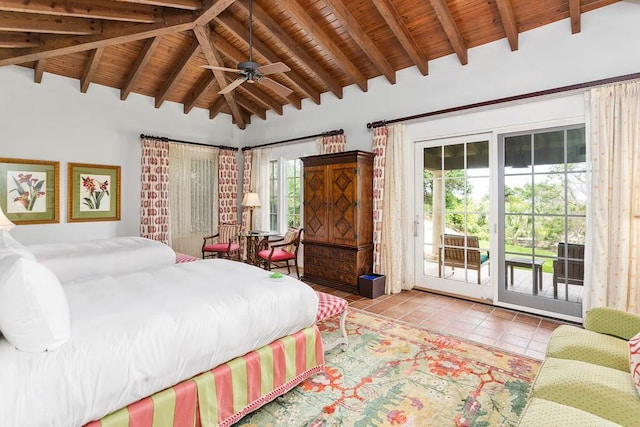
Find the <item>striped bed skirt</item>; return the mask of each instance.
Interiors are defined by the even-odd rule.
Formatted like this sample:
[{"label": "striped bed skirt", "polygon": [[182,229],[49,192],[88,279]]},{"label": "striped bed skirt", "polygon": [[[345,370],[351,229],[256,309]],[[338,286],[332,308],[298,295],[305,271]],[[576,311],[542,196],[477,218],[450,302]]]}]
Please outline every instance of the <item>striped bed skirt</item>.
[{"label": "striped bed skirt", "polygon": [[305,379],[322,371],[324,367],[324,354],[319,331],[316,324],[292,335],[286,336],[256,350],[218,366],[211,370],[127,406],[99,420],[91,422],[85,427],[137,427],[228,426],[239,420],[244,416],[290,390]]}]

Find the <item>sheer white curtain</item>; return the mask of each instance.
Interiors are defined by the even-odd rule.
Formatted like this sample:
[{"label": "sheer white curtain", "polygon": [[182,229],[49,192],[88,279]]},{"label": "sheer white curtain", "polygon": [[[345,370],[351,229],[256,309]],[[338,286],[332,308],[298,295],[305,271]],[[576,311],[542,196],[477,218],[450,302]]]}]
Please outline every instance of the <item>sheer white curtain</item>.
[{"label": "sheer white curtain", "polygon": [[269,204],[270,200],[269,195],[269,172],[270,152],[270,148],[259,148],[252,150],[253,154],[251,178],[251,189],[258,194],[261,203],[261,207],[255,208],[253,213],[254,229],[259,230],[269,230]]},{"label": "sheer white curtain", "polygon": [[169,148],[169,176],[171,224],[170,233],[170,243],[174,251],[200,257],[203,237],[215,234],[218,224],[218,187],[217,182],[219,150],[217,148],[175,143],[170,143]]},{"label": "sheer white curtain", "polygon": [[602,306],[616,308],[635,313],[640,313],[640,205],[640,81],[592,89],[590,93],[590,114],[592,173],[592,194],[591,249],[586,261],[591,270],[585,272],[586,294],[583,309]]},{"label": "sheer white curtain", "polygon": [[388,137],[386,149],[384,176],[383,220],[381,246],[381,273],[386,276],[386,294],[397,293],[404,289],[412,289],[414,285],[413,260],[411,254],[413,241],[411,237],[412,225],[412,213],[410,208],[407,204],[412,198],[411,190],[413,179],[411,175],[412,153],[411,147],[405,136],[405,124],[396,124],[388,127]]}]

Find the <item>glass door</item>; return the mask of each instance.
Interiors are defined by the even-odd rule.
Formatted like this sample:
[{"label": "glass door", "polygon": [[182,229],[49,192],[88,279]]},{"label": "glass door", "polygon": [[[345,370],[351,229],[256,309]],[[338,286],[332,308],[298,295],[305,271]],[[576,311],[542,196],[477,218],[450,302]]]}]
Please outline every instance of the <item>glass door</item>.
[{"label": "glass door", "polygon": [[489,250],[490,224],[490,190],[489,147],[490,135],[483,134],[429,141],[416,144],[415,153],[417,177],[416,194],[416,209],[414,221],[414,234],[416,238],[416,285],[420,288],[481,299],[488,299],[492,297],[491,276],[494,269],[492,255]]},{"label": "glass door", "polygon": [[582,314],[587,198],[587,182],[585,128],[581,126],[541,130],[500,136],[498,140],[499,214],[498,240],[501,247],[499,253],[500,263],[498,297],[499,301],[579,318]]}]

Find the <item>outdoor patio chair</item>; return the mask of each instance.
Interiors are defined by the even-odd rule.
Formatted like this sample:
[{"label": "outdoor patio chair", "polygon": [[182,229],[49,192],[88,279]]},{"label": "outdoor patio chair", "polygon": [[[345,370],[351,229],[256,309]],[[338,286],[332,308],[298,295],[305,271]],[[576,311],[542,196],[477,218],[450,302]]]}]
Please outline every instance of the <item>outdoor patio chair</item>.
[{"label": "outdoor patio chair", "polygon": [[558,255],[557,259],[553,261],[553,277],[554,299],[557,299],[557,286],[559,282],[567,284],[566,298],[568,298],[568,285],[576,285],[583,286],[584,282],[584,253],[585,247],[581,244],[575,244],[560,242],[558,245]]},{"label": "outdoor patio chair", "polygon": [[[477,283],[481,284],[481,267],[489,264],[489,251],[480,251],[478,236],[471,236],[444,234],[442,237],[442,246],[439,252],[439,277],[443,277],[443,267],[448,266],[453,268],[457,267],[477,270]],[[466,261],[465,258],[465,238],[466,240]]]}]

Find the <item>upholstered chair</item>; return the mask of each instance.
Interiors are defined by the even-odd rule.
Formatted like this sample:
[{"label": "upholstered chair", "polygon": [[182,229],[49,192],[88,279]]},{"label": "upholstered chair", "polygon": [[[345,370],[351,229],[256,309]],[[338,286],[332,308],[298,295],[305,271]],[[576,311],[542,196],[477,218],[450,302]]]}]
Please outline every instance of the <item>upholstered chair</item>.
[{"label": "upholstered chair", "polygon": [[240,259],[240,249],[239,238],[241,226],[238,224],[232,223],[234,224],[220,224],[218,228],[218,233],[203,238],[202,257],[204,259],[208,257],[222,257],[230,259],[234,258],[238,260]]}]

